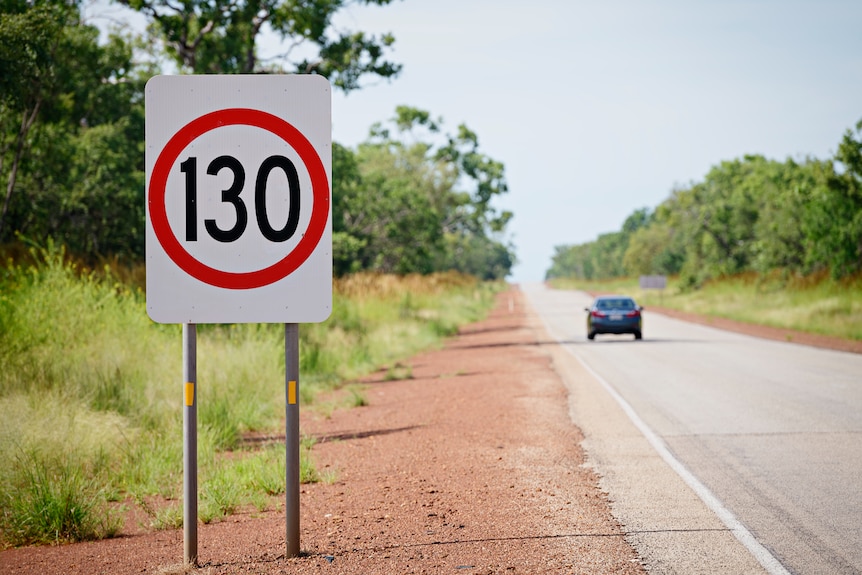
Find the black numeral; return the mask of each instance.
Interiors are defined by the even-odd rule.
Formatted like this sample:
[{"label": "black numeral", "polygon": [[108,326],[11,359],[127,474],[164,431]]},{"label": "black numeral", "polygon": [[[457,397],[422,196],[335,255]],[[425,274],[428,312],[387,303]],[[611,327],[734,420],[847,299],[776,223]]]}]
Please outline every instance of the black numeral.
[{"label": "black numeral", "polygon": [[221,230],[214,219],[205,220],[205,226],[211,237],[220,242],[232,242],[240,238],[247,227],[248,215],[246,205],[239,196],[243,189],[245,182],[245,170],[237,159],[231,156],[220,156],[212,161],[206,170],[209,175],[216,175],[224,168],[230,169],[233,173],[234,177],[232,185],[221,193],[222,202],[232,204],[236,212],[236,222],[230,230]]},{"label": "black numeral", "polygon": [[[289,159],[282,156],[271,156],[264,161],[258,172],[255,188],[255,201],[257,222],[263,236],[273,242],[282,242],[291,238],[296,231],[298,225],[300,209],[300,197],[299,180],[295,166]],[[266,209],[266,196],[268,179],[271,171],[276,168],[281,168],[287,176],[289,192],[289,212],[287,222],[281,230],[276,230],[271,226]]]},{"label": "black numeral", "polygon": [[197,241],[197,177],[196,172],[197,158],[191,157],[180,164],[181,172],[186,173],[186,241]]}]

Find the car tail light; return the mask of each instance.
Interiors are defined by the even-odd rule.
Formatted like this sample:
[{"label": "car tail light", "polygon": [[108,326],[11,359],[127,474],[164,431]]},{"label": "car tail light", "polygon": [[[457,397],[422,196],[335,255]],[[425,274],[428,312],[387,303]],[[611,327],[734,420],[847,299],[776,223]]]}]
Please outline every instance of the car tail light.
[{"label": "car tail light", "polygon": [[594,317],[602,318],[607,317],[607,314],[603,312],[598,310],[595,310],[590,313]]},{"label": "car tail light", "polygon": [[625,314],[627,318],[628,317],[639,317],[640,315],[640,311],[638,310],[633,310]]}]

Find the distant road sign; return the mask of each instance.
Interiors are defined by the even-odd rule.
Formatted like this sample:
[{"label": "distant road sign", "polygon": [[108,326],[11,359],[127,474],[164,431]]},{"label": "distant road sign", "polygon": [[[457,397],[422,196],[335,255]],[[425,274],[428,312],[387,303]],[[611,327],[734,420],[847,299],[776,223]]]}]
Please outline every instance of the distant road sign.
[{"label": "distant road sign", "polygon": [[662,290],[666,288],[667,280],[666,276],[660,275],[653,275],[649,276],[640,276],[639,283],[641,289],[660,289]]},{"label": "distant road sign", "polygon": [[146,86],[147,310],[153,320],[165,323],[239,323],[262,322],[297,323],[323,321],[331,313],[331,89],[328,81],[319,76],[297,75],[224,76],[156,76]]}]

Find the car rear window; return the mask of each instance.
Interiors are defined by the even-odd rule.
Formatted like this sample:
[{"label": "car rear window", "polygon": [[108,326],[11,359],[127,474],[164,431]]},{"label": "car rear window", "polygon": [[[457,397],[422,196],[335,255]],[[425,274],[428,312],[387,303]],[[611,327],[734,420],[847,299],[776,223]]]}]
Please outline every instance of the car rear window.
[{"label": "car rear window", "polygon": [[621,299],[608,299],[598,300],[597,305],[598,309],[609,310],[625,310],[634,309],[635,305],[633,300],[620,298]]}]

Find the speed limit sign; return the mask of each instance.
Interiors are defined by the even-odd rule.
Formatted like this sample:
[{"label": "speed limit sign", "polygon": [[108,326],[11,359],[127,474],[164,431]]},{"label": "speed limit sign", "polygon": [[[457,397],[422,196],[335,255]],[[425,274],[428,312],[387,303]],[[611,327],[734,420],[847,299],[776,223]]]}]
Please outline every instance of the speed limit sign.
[{"label": "speed limit sign", "polygon": [[228,76],[155,76],[146,85],[146,223],[147,311],[154,321],[165,323],[300,323],[325,321],[332,307],[331,200],[331,86],[324,77],[307,75],[232,75]]}]

